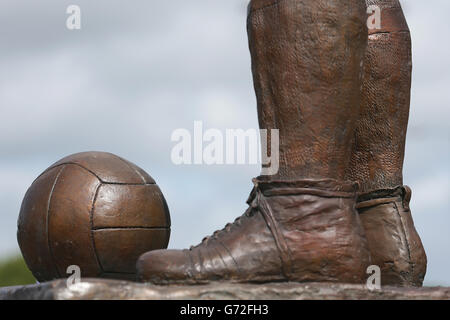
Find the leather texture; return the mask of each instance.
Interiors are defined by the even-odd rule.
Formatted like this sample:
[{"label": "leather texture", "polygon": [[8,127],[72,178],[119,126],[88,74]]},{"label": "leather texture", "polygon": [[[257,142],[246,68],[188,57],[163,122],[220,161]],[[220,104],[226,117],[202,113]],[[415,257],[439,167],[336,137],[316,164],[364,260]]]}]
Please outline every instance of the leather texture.
[{"label": "leather texture", "polygon": [[357,121],[351,163],[348,167],[347,180],[359,181],[363,193],[385,188],[392,188],[404,184],[402,175],[406,137],[409,114],[412,64],[411,43],[410,33],[400,4],[397,0],[367,0],[367,5],[378,5],[381,10],[381,29],[369,30],[367,50],[365,55],[361,113]]},{"label": "leather texture", "polygon": [[314,180],[269,182],[262,178],[254,180],[255,186],[248,200],[249,209],[233,223],[203,240],[202,243],[188,250],[160,250],[148,252],[139,258],[137,265],[139,281],[148,281],[156,284],[189,283],[194,284],[225,280],[239,282],[299,281],[363,283],[366,276],[365,272],[370,258],[364,233],[355,207],[356,195],[356,185],[332,180]]},{"label": "leather texture", "polygon": [[353,180],[344,178],[350,160],[356,122],[360,112],[362,67],[367,42],[366,9],[365,3],[360,0],[251,0],[247,24],[255,92],[256,94],[260,129],[278,129],[280,138],[280,169],[278,175],[271,178],[278,179],[333,178],[337,180]]},{"label": "leather texture", "polygon": [[411,189],[405,186],[395,188],[379,190],[366,194],[360,195],[357,206],[367,239],[373,263],[381,268],[381,279],[382,285],[405,286],[422,286],[426,271],[427,265],[427,259],[425,251],[420,238],[415,228],[409,205],[411,197]]}]

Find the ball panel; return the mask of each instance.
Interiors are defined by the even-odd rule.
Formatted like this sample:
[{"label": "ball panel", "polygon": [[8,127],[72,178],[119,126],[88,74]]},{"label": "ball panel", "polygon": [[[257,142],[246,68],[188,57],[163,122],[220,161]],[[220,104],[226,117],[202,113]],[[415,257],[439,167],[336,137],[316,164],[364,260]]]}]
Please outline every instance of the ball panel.
[{"label": "ball panel", "polygon": [[170,235],[170,229],[102,229],[94,231],[94,236],[98,257],[103,269],[107,273],[136,273],[135,265],[139,256],[148,251],[167,248]]},{"label": "ball panel", "polygon": [[171,227],[171,222],[170,211],[166,200],[164,196],[161,191],[161,200],[163,204],[165,214],[166,214],[165,218],[167,222],[168,227]]},{"label": "ball panel", "polygon": [[66,276],[66,268],[71,265],[78,265],[81,269],[82,277],[88,277],[97,276],[101,271],[98,264],[93,241],[91,225],[91,212],[93,203],[97,190],[101,183],[96,177],[84,169],[78,166],[69,164],[64,166],[56,183],[54,189],[50,202],[48,224],[48,228],[50,248],[54,257],[58,257],[55,262],[61,276]]},{"label": "ball panel", "polygon": [[94,229],[100,228],[121,227],[170,227],[169,215],[167,208],[164,204],[162,193],[157,185],[121,185],[101,184],[94,206],[93,217],[93,225]]},{"label": "ball panel", "polygon": [[67,163],[75,163],[95,173],[103,182],[110,183],[122,183],[135,184],[156,183],[148,174],[142,174],[143,170],[137,170],[135,165],[130,163],[115,155],[103,152],[84,152],[82,153],[78,153],[64,158],[52,165],[52,167]]},{"label": "ball panel", "polygon": [[36,279],[41,282],[47,281],[57,278],[58,276],[54,260],[49,249],[49,245],[47,235],[47,219],[49,199],[53,186],[62,167],[58,167],[48,171],[33,182],[26,194],[22,203],[18,221],[18,230],[17,234],[18,242],[26,263]]},{"label": "ball panel", "polygon": [[133,163],[127,160],[120,157],[117,158],[119,158],[123,161],[139,174],[143,180],[146,184],[156,184],[155,180],[146,172],[142,169]]}]

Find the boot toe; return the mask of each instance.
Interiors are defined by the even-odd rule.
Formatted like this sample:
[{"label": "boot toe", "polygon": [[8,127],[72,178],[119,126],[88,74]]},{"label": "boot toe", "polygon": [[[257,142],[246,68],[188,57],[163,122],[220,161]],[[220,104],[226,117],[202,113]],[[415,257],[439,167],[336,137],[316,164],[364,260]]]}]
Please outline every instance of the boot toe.
[{"label": "boot toe", "polygon": [[141,255],[137,262],[137,279],[140,281],[151,282],[157,284],[166,284],[170,279],[170,282],[179,281],[185,281],[190,278],[188,270],[189,270],[190,260],[188,255],[185,251],[177,250],[154,250]]}]

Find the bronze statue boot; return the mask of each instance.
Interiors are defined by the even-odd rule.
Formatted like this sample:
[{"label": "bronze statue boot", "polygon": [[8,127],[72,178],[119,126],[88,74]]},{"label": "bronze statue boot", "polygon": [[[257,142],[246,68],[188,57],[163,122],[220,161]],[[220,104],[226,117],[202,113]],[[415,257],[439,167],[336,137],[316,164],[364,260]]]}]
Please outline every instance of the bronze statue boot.
[{"label": "bronze statue boot", "polygon": [[372,264],[377,265],[381,268],[381,279],[383,285],[411,286],[422,286],[426,270],[426,257],[421,240],[415,228],[409,206],[411,195],[410,187],[404,186],[391,189],[379,190],[369,193],[360,195],[357,206],[367,239],[372,258]]},{"label": "bronze statue boot", "polygon": [[300,281],[362,283],[366,276],[366,268],[369,264],[369,255],[363,231],[355,209],[356,185],[351,183],[343,184],[333,180],[315,180],[267,182],[260,178],[254,180],[254,188],[248,201],[249,209],[233,223],[203,240],[202,243],[188,250],[162,250],[147,252],[137,262],[138,280],[160,284],[199,284],[211,281],[254,282],[283,281]]},{"label": "bronze statue boot", "polygon": [[364,283],[370,259],[367,243],[356,209],[356,184],[344,182],[351,156],[357,119],[360,113],[361,102],[362,66],[367,43],[366,6],[362,0],[251,0],[247,22],[254,83],[258,107],[259,124],[262,129],[279,129],[279,150],[268,150],[272,156],[279,151],[279,172],[255,180],[255,187],[249,200],[250,208],[236,221],[189,250],[154,251],[145,254],[137,261],[138,280],[160,284],[175,283],[202,283],[214,280],[224,280],[242,282],[299,281]]},{"label": "bronze statue boot", "polygon": [[368,41],[364,69],[361,115],[357,121],[354,149],[347,179],[359,182],[364,194],[360,196],[358,206],[362,221],[365,228],[374,264],[379,265],[382,271],[382,285],[407,286],[421,286],[426,272],[427,258],[419,236],[415,229],[409,206],[411,192],[408,187],[397,187],[403,185],[403,164],[410,103],[411,73],[411,39],[407,23],[398,0],[366,0],[367,5],[377,5],[381,10],[381,29],[369,29]]}]

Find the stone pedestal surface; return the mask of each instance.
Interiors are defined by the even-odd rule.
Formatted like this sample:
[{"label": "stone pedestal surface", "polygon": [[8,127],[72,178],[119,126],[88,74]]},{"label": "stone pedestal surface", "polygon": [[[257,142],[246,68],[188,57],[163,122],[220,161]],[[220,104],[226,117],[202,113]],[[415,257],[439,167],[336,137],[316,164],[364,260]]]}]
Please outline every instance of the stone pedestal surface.
[{"label": "stone pedestal surface", "polygon": [[284,299],[307,300],[359,300],[388,300],[392,299],[411,300],[423,299],[440,300],[450,300],[450,288],[442,287],[407,288],[384,287],[379,291],[371,291],[362,285],[315,283],[279,283],[257,284],[212,283],[207,285],[189,286],[157,286],[132,282],[96,279],[83,279],[81,283],[68,287],[65,280],[58,280],[46,283],[26,286],[0,288],[0,299],[6,299],[87,300],[93,299],[104,300],[116,299],[123,300],[172,300],[273,300]]}]

